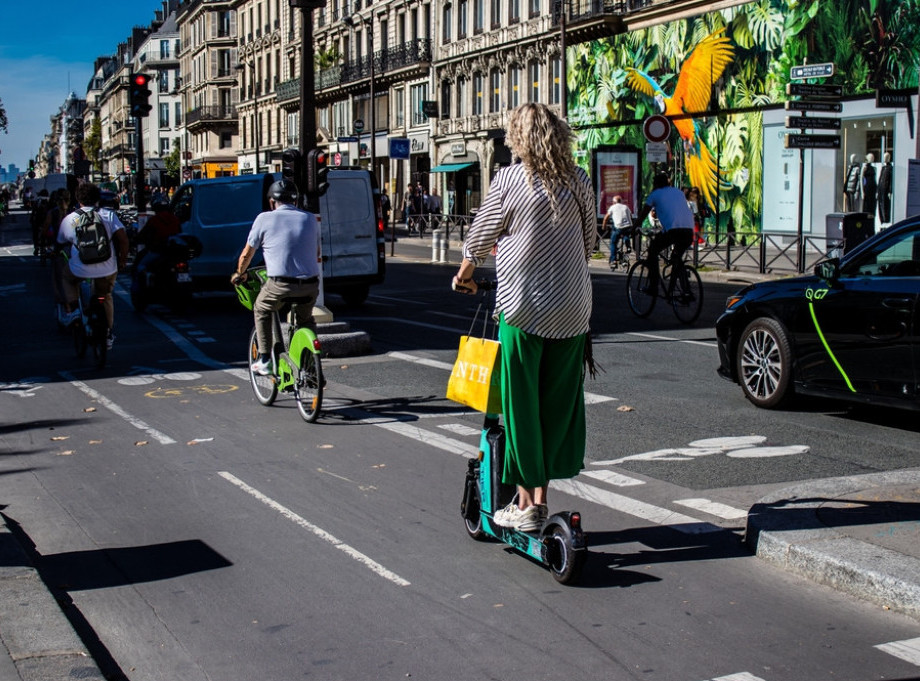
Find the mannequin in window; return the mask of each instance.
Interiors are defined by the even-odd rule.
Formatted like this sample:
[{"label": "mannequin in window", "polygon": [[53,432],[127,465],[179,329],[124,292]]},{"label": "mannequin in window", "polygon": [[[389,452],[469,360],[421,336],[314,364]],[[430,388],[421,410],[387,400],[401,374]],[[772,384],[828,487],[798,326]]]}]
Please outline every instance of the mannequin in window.
[{"label": "mannequin in window", "polygon": [[884,163],[881,168],[879,174],[877,194],[880,223],[891,223],[891,207],[892,179],[893,167],[891,161],[891,154],[887,151],[884,155]]},{"label": "mannequin in window", "polygon": [[874,216],[876,212],[877,192],[876,171],[874,166],[875,156],[870,153],[866,155],[866,162],[863,166],[862,171],[861,185],[862,189],[862,212],[867,213]]},{"label": "mannequin in window", "polygon": [[850,212],[858,211],[859,204],[861,167],[857,160],[857,154],[850,154],[850,164],[848,167],[845,180],[844,195],[844,212]]}]

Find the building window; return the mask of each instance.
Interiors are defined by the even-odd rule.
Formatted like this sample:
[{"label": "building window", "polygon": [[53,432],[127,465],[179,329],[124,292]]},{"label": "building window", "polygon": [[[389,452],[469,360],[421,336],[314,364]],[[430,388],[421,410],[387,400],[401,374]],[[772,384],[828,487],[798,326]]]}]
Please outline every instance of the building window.
[{"label": "building window", "polygon": [[535,103],[540,102],[540,65],[538,61],[534,60],[528,64],[528,79],[529,93],[528,95],[529,101]]},{"label": "building window", "polygon": [[218,37],[228,37],[231,35],[230,31],[231,25],[230,10],[218,11]]},{"label": "building window", "polygon": [[348,107],[348,102],[344,100],[333,103],[333,119],[332,123],[336,136],[343,136],[351,134],[352,120],[351,113]]},{"label": "building window", "polygon": [[175,116],[174,123],[179,128],[182,124],[182,107],[181,102],[175,102],[174,111]]},{"label": "building window", "polygon": [[541,0],[529,0],[529,17],[532,18],[539,17],[541,13]]},{"label": "building window", "polygon": [[170,139],[166,137],[159,138],[160,145],[160,157],[168,156],[170,152]]},{"label": "building window", "polygon": [[516,65],[510,69],[510,91],[509,104],[510,108],[516,108],[521,102],[521,91],[522,69]]},{"label": "building window", "polygon": [[394,109],[395,125],[397,128],[401,128],[405,127],[405,103],[403,89],[394,89]]},{"label": "building window", "polygon": [[490,0],[491,29],[496,29],[501,27],[501,0]]},{"label": "building window", "polygon": [[558,55],[551,59],[551,65],[550,63],[552,81],[550,91],[550,104],[561,104],[561,59]]},{"label": "building window", "polygon": [[[290,146],[299,147],[299,113],[295,112],[287,114],[287,145]],[[324,109],[324,114],[328,111]],[[328,123],[328,115],[327,117],[326,123]]]},{"label": "building window", "polygon": [[484,80],[482,74],[477,72],[473,76],[473,115],[482,115],[484,108]]},{"label": "building window", "polygon": [[458,76],[457,81],[457,100],[458,104],[457,109],[457,117],[464,117],[468,115],[468,83],[465,76]]},{"label": "building window", "polygon": [[495,113],[499,112],[501,109],[501,76],[500,72],[497,68],[493,68],[490,73],[490,112]]},{"label": "building window", "polygon": [[462,39],[467,36],[468,28],[468,0],[459,0],[458,11],[458,38]]},{"label": "building window", "polygon": [[484,26],[484,12],[485,0],[473,0],[473,26],[474,34],[479,34],[483,32]]},{"label": "building window", "polygon": [[170,44],[169,40],[159,40],[160,51],[159,58],[162,60],[166,60],[170,59]]},{"label": "building window", "polygon": [[159,128],[169,128],[169,107],[168,103],[159,103]]},{"label": "building window", "polygon": [[220,139],[219,148],[223,149],[232,148],[232,132],[225,131],[220,133]]},{"label": "building window", "polygon": [[452,21],[453,7],[449,3],[444,6],[443,12],[442,27],[443,29],[442,40],[445,44],[451,42],[452,30]]},{"label": "building window", "polygon": [[424,114],[422,110],[424,101],[428,98],[428,87],[426,82],[422,84],[414,85],[410,86],[410,99],[411,123],[413,126],[422,125],[426,123],[428,119]]},{"label": "building window", "polygon": [[441,101],[440,118],[447,119],[451,117],[451,98],[452,90],[450,82],[446,80],[443,80],[441,88]]},{"label": "building window", "polygon": [[231,75],[231,51],[228,49],[222,49],[217,51],[217,77],[226,77]]},{"label": "building window", "polygon": [[509,23],[519,23],[521,14],[520,11],[520,0],[509,0]]},{"label": "building window", "polygon": [[166,69],[158,72],[157,78],[158,86],[158,93],[169,93],[169,73]]}]

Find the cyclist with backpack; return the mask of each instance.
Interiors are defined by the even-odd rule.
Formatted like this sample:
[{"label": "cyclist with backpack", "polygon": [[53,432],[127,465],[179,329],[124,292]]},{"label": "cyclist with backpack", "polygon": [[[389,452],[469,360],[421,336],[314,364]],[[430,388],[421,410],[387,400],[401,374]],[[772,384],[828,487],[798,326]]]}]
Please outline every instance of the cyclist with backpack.
[{"label": "cyclist with backpack", "polygon": [[114,341],[114,306],[112,294],[118,271],[124,268],[128,250],[128,240],[123,226],[113,209],[98,207],[101,194],[98,186],[91,183],[81,183],[76,190],[77,208],[63,219],[57,237],[59,244],[70,244],[69,257],[69,267],[64,271],[63,282],[67,302],[65,324],[73,321],[79,313],[77,302],[81,279],[92,280],[95,295],[105,295],[105,308],[108,330],[107,345],[110,349]]}]

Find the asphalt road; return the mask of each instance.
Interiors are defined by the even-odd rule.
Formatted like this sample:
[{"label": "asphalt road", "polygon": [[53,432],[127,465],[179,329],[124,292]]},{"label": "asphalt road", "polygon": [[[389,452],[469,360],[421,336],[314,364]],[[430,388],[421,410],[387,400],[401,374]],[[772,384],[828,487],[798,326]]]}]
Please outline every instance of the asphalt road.
[{"label": "asphalt road", "polygon": [[624,306],[623,277],[600,272],[595,277],[595,352],[605,372],[588,384],[588,462],[584,474],[550,496],[550,510],[581,509],[592,549],[581,586],[562,587],[542,568],[494,543],[475,543],[466,536],[458,510],[467,457],[476,452],[481,417],[442,399],[459,334],[466,332],[477,301],[449,293],[453,267],[410,260],[410,245],[399,242],[385,283],[359,311],[328,301],[337,318],[371,334],[374,355],[326,361],[327,411],[316,425],[304,424],[290,398],[264,409],[251,397],[243,361],[251,320],[229,294],[201,296],[183,317],[158,308],[135,316],[122,292],[116,303],[116,344],[102,373],[77,358],[52,321],[49,272],[15,243],[21,235],[6,221],[0,228],[0,306],[6,321],[0,371],[0,505],[33,544],[43,577],[75,605],[91,648],[110,677],[137,681],[179,679],[620,679],[764,681],[908,679],[917,668],[875,647],[917,637],[918,623],[781,572],[753,558],[740,542],[746,511],[762,496],[801,480],[915,467],[918,425],[909,416],[810,401],[784,413],[755,410],[738,389],[717,377],[713,322],[733,284],[706,284],[707,310],[695,327],[681,327],[667,309],[637,321]]}]

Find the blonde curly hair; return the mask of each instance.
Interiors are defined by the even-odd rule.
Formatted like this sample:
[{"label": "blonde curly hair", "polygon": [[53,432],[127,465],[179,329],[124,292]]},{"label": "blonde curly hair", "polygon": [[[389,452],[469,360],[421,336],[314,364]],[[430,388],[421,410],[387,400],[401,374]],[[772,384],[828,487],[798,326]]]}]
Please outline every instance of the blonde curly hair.
[{"label": "blonde curly hair", "polygon": [[523,164],[529,185],[533,188],[535,176],[540,179],[547,193],[554,215],[558,207],[557,190],[574,187],[576,166],[572,153],[575,137],[567,122],[557,116],[548,106],[538,103],[526,103],[514,109],[510,115],[507,134],[507,140],[513,154],[519,158]]}]

